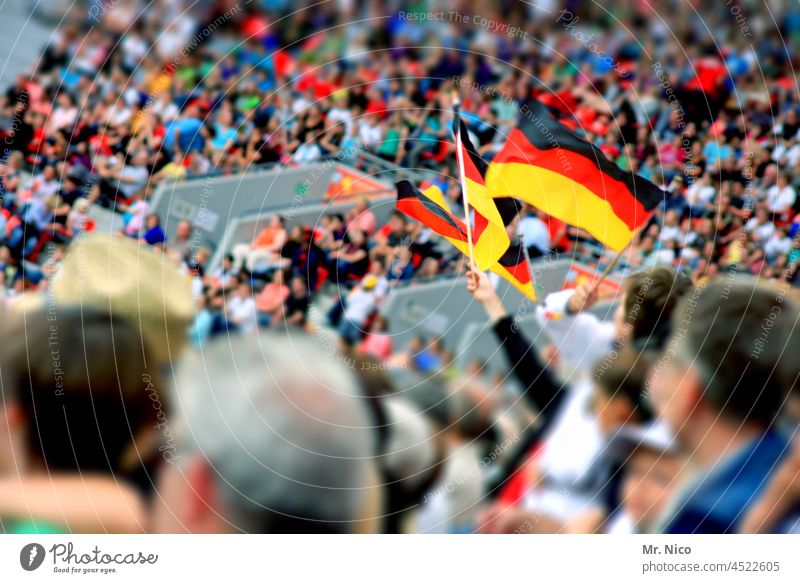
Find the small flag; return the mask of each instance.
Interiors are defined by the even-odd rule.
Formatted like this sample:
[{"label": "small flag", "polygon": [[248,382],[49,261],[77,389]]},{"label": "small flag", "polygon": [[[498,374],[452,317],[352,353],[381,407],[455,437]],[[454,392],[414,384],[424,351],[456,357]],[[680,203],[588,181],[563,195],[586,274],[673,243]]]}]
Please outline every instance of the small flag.
[{"label": "small flag", "polygon": [[486,162],[481,159],[470,140],[465,124],[456,113],[453,130],[456,135],[456,144],[460,149],[460,159],[463,163],[464,188],[469,206],[473,209],[473,250],[475,262],[480,270],[485,270],[497,262],[509,248],[510,242],[503,219],[493,199],[488,193],[485,182]]},{"label": "small flag", "polygon": [[[433,186],[421,192],[408,181],[401,181],[396,184],[397,192],[397,209],[418,221],[449,241],[465,255],[469,255],[466,225],[450,211],[442,193],[437,187]],[[535,300],[535,292],[525,252],[520,243],[512,243],[495,263],[486,267],[505,279],[528,298]],[[479,239],[476,239],[474,246],[478,247]],[[486,230],[480,236],[485,236]]]}]

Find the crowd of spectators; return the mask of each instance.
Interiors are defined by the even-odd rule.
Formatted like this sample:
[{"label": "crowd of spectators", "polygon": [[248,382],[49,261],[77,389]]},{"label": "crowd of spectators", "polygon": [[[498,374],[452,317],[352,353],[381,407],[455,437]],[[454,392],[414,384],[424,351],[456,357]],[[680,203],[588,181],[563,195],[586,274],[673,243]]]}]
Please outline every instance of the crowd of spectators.
[{"label": "crowd of spectators", "polygon": [[[331,3],[285,15],[220,2],[178,17],[180,3],[162,2],[135,18],[137,1],[110,2],[101,27],[68,19],[45,51],[34,74],[20,77],[0,98],[3,157],[0,167],[0,285],[11,310],[39,291],[49,293],[71,247],[92,243],[96,217],[112,211],[121,218],[120,240],[178,270],[191,284],[194,318],[182,324],[196,353],[168,352],[180,374],[157,389],[176,435],[149,432],[152,413],[134,398],[127,424],[111,423],[84,437],[86,458],[68,460],[62,425],[54,423],[47,442],[33,439],[37,391],[46,391],[50,377],[28,373],[47,364],[20,356],[31,342],[47,343],[47,311],[28,312],[36,332],[24,335],[10,322],[3,337],[19,337],[0,357],[9,385],[31,388],[4,397],[6,436],[30,458],[30,469],[16,479],[0,478],[0,514],[9,529],[20,529],[20,490],[36,491],[41,470],[100,471],[95,493],[113,490],[102,474],[124,477],[125,490],[109,496],[108,514],[88,521],[89,503],[62,517],[43,507],[26,514],[55,529],[140,531],[231,531],[733,532],[798,530],[797,403],[792,348],[800,256],[800,108],[791,68],[796,56],[755,16],[756,53],[721,3],[700,20],[660,20],[635,3],[613,14],[567,2],[548,11],[521,3],[465,3],[464,14],[482,14],[482,19],[428,19],[440,6],[410,10],[400,3]],[[550,345],[543,357],[507,315],[484,274],[470,272],[469,289],[485,308],[523,398],[504,390],[505,376],[487,378],[479,361],[462,370],[440,338],[418,336],[405,346],[394,346],[381,306],[392,289],[466,272],[465,258],[424,227],[396,211],[381,225],[364,197],[347,214],[325,213],[313,224],[291,224],[274,214],[252,241],[238,241],[216,266],[188,220],[168,235],[148,202],[158,184],[214,173],[239,173],[261,163],[302,164],[365,149],[392,164],[418,169],[445,193],[456,214],[463,214],[450,134],[454,91],[479,153],[490,161],[516,123],[521,103],[539,98],[616,163],[664,187],[665,199],[616,266],[625,288],[615,322],[601,322],[587,312],[598,300],[588,286],[548,296],[535,311]],[[532,260],[595,250],[601,266],[611,260],[590,237],[523,204],[507,230],[521,239]],[[66,305],[59,317],[60,343],[78,350],[85,337],[113,352],[136,340],[135,322],[106,321],[99,311],[86,330]],[[71,376],[76,419],[84,413],[81,386],[94,375],[107,381],[112,372],[101,367]],[[800,10],[789,8],[775,14],[788,37],[800,34]],[[104,395],[110,422],[124,416],[114,395]],[[90,443],[110,439],[116,446],[103,461]],[[728,347],[737,324],[752,333]],[[116,380],[135,395],[136,374]],[[333,337],[337,359],[317,346]],[[236,377],[242,394],[221,394]],[[77,488],[64,476],[59,493]],[[226,409],[207,410],[208,402],[224,402]],[[136,270],[119,277],[156,277]],[[722,299],[727,313],[713,317]],[[503,30],[479,23],[504,22]]]}]

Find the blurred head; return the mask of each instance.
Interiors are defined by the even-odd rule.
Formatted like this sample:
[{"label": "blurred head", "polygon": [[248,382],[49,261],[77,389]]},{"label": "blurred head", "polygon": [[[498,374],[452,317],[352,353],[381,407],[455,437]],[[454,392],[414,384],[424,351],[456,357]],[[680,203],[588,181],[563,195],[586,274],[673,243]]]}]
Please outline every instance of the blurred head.
[{"label": "blurred head", "polygon": [[636,524],[639,532],[652,532],[659,519],[663,515],[679,484],[682,465],[682,460],[677,455],[640,445],[633,451],[625,464],[625,471],[621,489],[621,493],[625,510],[628,515]]},{"label": "blurred head", "polygon": [[800,314],[793,301],[787,298],[778,286],[741,275],[733,280],[717,279],[685,296],[673,315],[671,334],[666,346],[662,370],[651,378],[653,405],[684,447],[692,448],[710,436],[715,425],[729,427],[738,435],[747,430],[763,430],[772,424],[782,407],[785,397],[800,372],[796,356],[800,353],[800,339],[794,330]]},{"label": "blurred head", "polygon": [[[103,309],[60,304],[9,315],[3,325],[3,342],[0,346],[0,369],[4,403],[17,405],[14,418],[21,423],[24,448],[16,451],[16,462],[27,459],[30,468],[52,472],[100,472],[117,474],[133,468],[125,467],[124,458],[134,452],[134,440],[149,432],[159,421],[154,402],[158,401],[162,385],[151,365],[148,369],[148,353],[137,330],[120,317],[114,317]],[[9,452],[0,446],[0,458]],[[0,442],[9,436],[3,431]],[[0,467],[9,460],[0,459]]]},{"label": "blurred head", "polygon": [[307,293],[307,283],[305,279],[301,276],[293,276],[290,282],[290,289],[293,294],[298,297],[301,297]]},{"label": "blurred head", "polygon": [[669,330],[670,317],[679,300],[692,286],[691,278],[667,265],[660,265],[628,276],[623,283],[624,297],[614,316],[618,340],[625,342],[640,342],[658,346],[663,342]]},{"label": "blurred head", "polygon": [[404,232],[407,222],[405,218],[402,214],[398,212],[394,212],[389,219],[389,224],[393,232],[397,233]]},{"label": "blurred head", "polygon": [[181,220],[178,224],[176,228],[176,237],[180,240],[187,240],[191,237],[192,231],[192,227],[190,221],[186,220]]},{"label": "blurred head", "polygon": [[619,352],[612,352],[595,366],[594,375],[594,411],[603,434],[608,435],[621,426],[629,424],[641,424],[651,421],[653,417],[651,409],[645,398],[644,387],[650,363],[648,357],[628,347]]},{"label": "blurred head", "polygon": [[202,354],[191,354],[178,374],[175,393],[175,428],[178,462],[164,466],[159,482],[160,501],[155,511],[154,527],[157,532],[243,532],[260,533],[302,532],[352,532],[363,528],[365,518],[374,518],[378,509],[373,500],[378,492],[372,458],[375,446],[370,414],[349,369],[326,352],[311,336],[261,336],[255,340],[236,338],[210,345]]}]

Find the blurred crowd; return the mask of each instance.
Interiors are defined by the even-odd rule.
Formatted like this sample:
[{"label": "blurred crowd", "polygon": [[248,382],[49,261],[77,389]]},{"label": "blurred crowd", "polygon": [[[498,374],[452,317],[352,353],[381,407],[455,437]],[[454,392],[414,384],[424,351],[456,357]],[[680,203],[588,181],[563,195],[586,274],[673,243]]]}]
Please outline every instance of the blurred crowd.
[{"label": "blurred crowd", "polygon": [[[184,3],[119,0],[68,15],[30,75],[21,76],[0,98],[0,197],[0,281],[5,307],[0,367],[4,431],[0,432],[0,519],[6,531],[139,532],[788,532],[800,529],[799,402],[796,363],[800,242],[800,113],[791,40],[800,37],[800,7],[774,9],[777,26],[754,11],[745,31],[725,2],[687,16],[675,2],[662,3],[658,17],[644,2],[619,2],[612,12],[571,2],[354,3],[343,0],[289,13],[289,2],[213,2],[184,11]],[[277,213],[251,241],[236,242],[217,265],[188,220],[168,235],[149,202],[159,184],[214,174],[235,174],[263,164],[298,165],[367,150],[391,164],[416,169],[443,190],[457,216],[463,212],[449,126],[456,92],[474,144],[488,161],[502,146],[524,103],[537,98],[617,164],[663,187],[666,199],[615,267],[623,283],[615,320],[603,323],[589,312],[599,299],[589,286],[547,295],[534,311],[545,338],[534,346],[502,305],[485,275],[469,271],[469,291],[484,306],[508,375],[488,375],[480,361],[461,368],[440,338],[419,336],[396,347],[382,306],[394,287],[422,284],[470,270],[463,257],[434,234],[396,211],[381,225],[364,197],[347,214],[325,213],[312,224],[290,224]],[[601,267],[612,259],[587,235],[522,204],[508,234],[521,238],[532,262],[595,252]],[[112,212],[121,226],[115,235],[93,233],[99,216]]]}]

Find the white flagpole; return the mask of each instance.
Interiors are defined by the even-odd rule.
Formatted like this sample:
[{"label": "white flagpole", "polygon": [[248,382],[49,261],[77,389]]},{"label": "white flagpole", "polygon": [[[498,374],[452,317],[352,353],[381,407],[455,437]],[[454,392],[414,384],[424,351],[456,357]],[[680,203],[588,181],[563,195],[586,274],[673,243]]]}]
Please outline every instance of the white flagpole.
[{"label": "white flagpole", "polygon": [[456,154],[459,171],[465,218],[465,223],[467,231],[468,246],[471,268],[477,271],[477,267],[474,258],[474,251],[470,218],[470,210],[467,191],[465,170],[463,156],[460,127],[460,99],[456,95],[453,100],[454,118],[453,130],[454,130],[456,141]]}]

